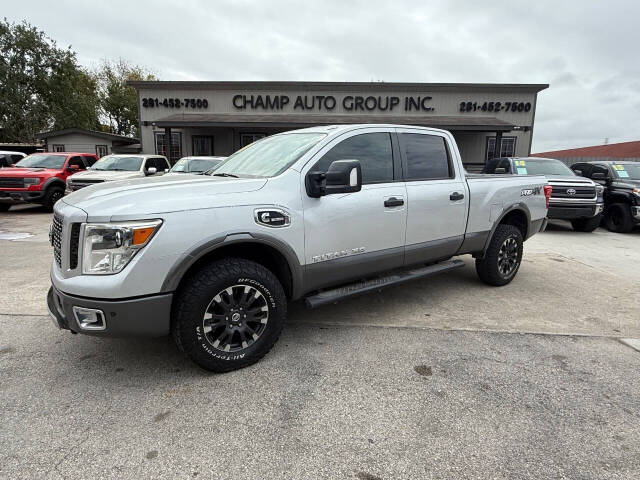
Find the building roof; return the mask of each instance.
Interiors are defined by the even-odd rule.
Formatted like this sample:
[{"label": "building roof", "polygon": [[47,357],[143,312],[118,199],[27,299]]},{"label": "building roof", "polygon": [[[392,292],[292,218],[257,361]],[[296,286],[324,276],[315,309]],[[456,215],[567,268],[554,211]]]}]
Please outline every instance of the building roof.
[{"label": "building roof", "polygon": [[493,117],[481,116],[474,117],[436,116],[370,115],[312,114],[256,114],[252,115],[244,114],[175,114],[154,121],[155,126],[162,128],[169,127],[192,127],[213,126],[236,127],[253,127],[258,126],[265,127],[300,128],[321,125],[356,124],[388,124],[411,125],[442,128],[454,130],[458,129],[484,131],[509,131],[516,127],[512,124]]},{"label": "building roof", "polygon": [[640,158],[640,141],[627,142],[602,145],[578,148],[554,151],[543,152],[532,154],[532,156],[539,157],[564,158],[580,157],[583,158],[591,157],[606,158]]},{"label": "building roof", "polygon": [[130,144],[139,143],[140,139],[125,136],[108,133],[99,131],[76,128],[70,128],[66,129],[44,132],[39,133],[34,136],[39,139],[43,139],[70,134],[82,134],[99,138],[107,139],[124,144]]},{"label": "building roof", "polygon": [[285,90],[289,89],[350,91],[363,89],[381,91],[441,91],[470,90],[487,91],[506,90],[510,91],[519,90],[537,92],[549,88],[549,84],[512,84],[490,83],[405,83],[383,82],[302,82],[280,81],[138,81],[130,81],[126,83],[138,89],[143,88],[173,89],[171,88],[194,89],[235,90],[242,89],[265,90]]}]

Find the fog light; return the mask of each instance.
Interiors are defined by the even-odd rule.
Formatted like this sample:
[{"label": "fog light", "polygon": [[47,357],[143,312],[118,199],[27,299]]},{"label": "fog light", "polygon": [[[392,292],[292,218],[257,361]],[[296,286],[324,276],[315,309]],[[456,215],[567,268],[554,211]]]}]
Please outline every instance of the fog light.
[{"label": "fog light", "polygon": [[103,312],[99,310],[75,306],[73,308],[73,312],[79,327],[84,330],[106,330],[106,325],[105,318]]}]

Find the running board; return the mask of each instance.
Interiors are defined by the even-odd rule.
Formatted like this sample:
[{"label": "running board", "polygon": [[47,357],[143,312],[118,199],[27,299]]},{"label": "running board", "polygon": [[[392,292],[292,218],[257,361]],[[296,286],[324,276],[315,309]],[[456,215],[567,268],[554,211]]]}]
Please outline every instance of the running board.
[{"label": "running board", "polygon": [[419,268],[411,269],[388,275],[358,282],[350,284],[331,290],[327,290],[305,298],[306,305],[311,308],[314,308],[381,289],[390,286],[395,285],[409,281],[434,275],[465,266],[463,260],[450,260]]}]

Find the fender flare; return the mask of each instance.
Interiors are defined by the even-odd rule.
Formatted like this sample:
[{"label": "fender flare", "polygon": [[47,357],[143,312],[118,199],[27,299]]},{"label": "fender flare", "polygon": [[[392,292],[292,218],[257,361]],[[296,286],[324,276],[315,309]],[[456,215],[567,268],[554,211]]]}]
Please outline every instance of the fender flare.
[{"label": "fender flare", "polygon": [[206,255],[219,249],[233,244],[244,243],[253,243],[265,245],[274,249],[283,256],[287,263],[291,276],[292,286],[291,297],[295,300],[301,296],[303,281],[303,269],[293,248],[283,241],[268,234],[260,232],[239,232],[206,239],[191,248],[171,267],[164,280],[160,292],[172,292],[176,290],[186,272],[200,259]]},{"label": "fender flare", "polygon": [[519,202],[503,210],[501,214],[493,224],[489,234],[486,239],[485,244],[482,250],[482,255],[478,258],[483,258],[494,234],[498,226],[507,215],[512,212],[518,210],[522,211],[525,215],[527,220],[527,236],[522,240],[525,240],[531,236],[531,214],[529,209],[527,205],[523,203]]},{"label": "fender flare", "polygon": [[41,189],[43,193],[49,188],[53,186],[60,186],[63,190],[66,188],[66,184],[63,180],[56,176],[46,179]]}]

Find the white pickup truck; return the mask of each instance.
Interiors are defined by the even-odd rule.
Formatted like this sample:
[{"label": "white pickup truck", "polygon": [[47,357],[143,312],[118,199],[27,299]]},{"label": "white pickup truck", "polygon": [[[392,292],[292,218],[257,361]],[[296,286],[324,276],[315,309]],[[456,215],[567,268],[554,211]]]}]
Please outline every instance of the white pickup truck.
[{"label": "white pickup truck", "polygon": [[277,340],[285,320],[287,302],[303,298],[312,307],[464,266],[456,255],[473,254],[480,279],[491,285],[505,285],[514,278],[522,260],[523,241],[544,228],[551,190],[543,176],[466,175],[453,137],[448,131],[395,125],[345,125],[304,129],[270,136],[235,153],[208,175],[193,177],[168,176],[105,183],[84,188],[63,198],[56,205],[50,236],[54,249],[48,307],[57,326],[75,332],[102,336],[173,335],[179,348],[198,365],[211,371],[225,372],[252,364],[265,355]]}]

